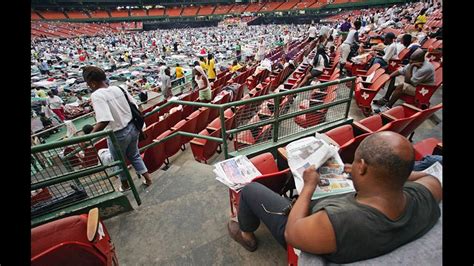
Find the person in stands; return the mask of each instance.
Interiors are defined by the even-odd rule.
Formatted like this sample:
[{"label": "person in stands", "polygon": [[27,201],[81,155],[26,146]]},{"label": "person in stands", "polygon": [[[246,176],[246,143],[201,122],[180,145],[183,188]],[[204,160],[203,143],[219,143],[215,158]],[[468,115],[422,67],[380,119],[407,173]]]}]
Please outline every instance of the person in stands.
[{"label": "person in stands", "polygon": [[172,90],[170,69],[168,68],[167,67],[164,71],[163,75],[160,76],[161,82],[161,91],[164,98],[164,99],[168,99],[172,97]]},{"label": "person in stands", "polygon": [[[83,77],[89,87],[93,91],[90,98],[94,109],[97,122],[91,132],[92,133],[101,131],[105,129],[112,130],[116,138],[121,151],[134,167],[137,174],[144,176],[145,180],[144,185],[149,186],[152,182],[151,177],[139,153],[138,147],[139,133],[141,129],[138,129],[133,122],[133,115],[129,103],[137,105],[136,101],[127,91],[117,86],[108,86],[106,82],[106,75],[103,69],[93,66],[87,66],[83,68]],[[120,174],[121,186],[119,190],[124,191],[130,189],[130,185],[125,174]],[[119,161],[119,156],[110,139],[107,139],[108,146],[115,159]]]},{"label": "person in stands", "polygon": [[341,45],[341,49],[340,68],[341,72],[345,72],[345,65],[347,61],[352,48],[352,46],[360,44],[359,43],[359,32],[358,32],[361,26],[361,22],[357,20],[357,21],[354,22],[354,29],[351,29],[347,35],[347,37],[343,43]]},{"label": "person in stands", "polygon": [[195,79],[199,93],[199,100],[204,102],[208,102],[212,100],[212,95],[210,87],[209,81],[203,69],[199,66],[195,66],[195,70],[196,70],[195,74]]},{"label": "person in stands", "polygon": [[[414,151],[410,142],[398,133],[385,131],[372,134],[364,139],[355,152],[355,158],[352,164],[346,166],[346,171],[351,173],[356,192],[330,196],[315,200],[311,200],[313,193],[320,183],[320,177],[314,166],[307,168],[303,174],[304,185],[294,205],[287,199],[274,192],[262,184],[252,181],[241,190],[238,214],[238,221],[228,221],[228,230],[230,237],[252,253],[258,246],[254,233],[262,221],[269,229],[274,238],[285,248],[288,244],[302,251],[318,255],[331,262],[342,264],[376,257],[387,253],[424,235],[436,224],[441,214],[439,204],[442,199],[442,187],[439,179],[423,172],[412,171],[414,166]],[[290,209],[289,213],[284,211]]]},{"label": "person in stands", "polygon": [[182,67],[181,67],[179,63],[177,63],[176,65],[175,72],[177,81],[178,79],[177,83],[178,85],[186,83],[185,82],[184,71]]},{"label": "person in stands", "polygon": [[216,68],[215,65],[216,64],[213,53],[212,55],[210,52],[208,55],[208,59],[206,63],[206,66],[207,74],[209,82],[213,82],[216,80],[217,74]]},{"label": "person in stands", "polygon": [[385,111],[391,108],[400,97],[404,94],[415,96],[417,85],[422,84],[431,85],[435,83],[435,71],[433,65],[425,59],[426,52],[419,48],[411,55],[409,64],[402,68],[392,73],[389,77],[392,79],[402,75],[404,76],[403,81],[398,84],[395,84],[396,87],[389,87],[384,97],[374,101],[374,104],[382,106],[380,108],[373,110],[377,113]]},{"label": "person in stands", "polygon": [[396,38],[395,34],[391,32],[389,32],[385,35],[384,40],[384,44],[386,45],[383,52],[383,56],[378,55],[374,57],[371,64],[369,65],[371,66],[376,63],[377,63],[381,64],[379,65],[384,68],[388,66],[390,59],[391,59],[397,55],[397,45],[394,41]]},{"label": "person in stands", "polygon": [[46,102],[48,106],[58,117],[61,121],[64,121],[65,120],[64,109],[64,101],[58,96],[56,95],[51,91],[48,92],[48,97],[46,100]]},{"label": "person in stands", "polygon": [[309,81],[318,77],[323,73],[324,69],[324,67],[329,67],[329,58],[327,54],[326,53],[324,46],[320,45],[317,49],[317,52],[313,60],[312,67],[311,71],[305,76],[303,80],[300,84],[300,86],[306,86]]}]

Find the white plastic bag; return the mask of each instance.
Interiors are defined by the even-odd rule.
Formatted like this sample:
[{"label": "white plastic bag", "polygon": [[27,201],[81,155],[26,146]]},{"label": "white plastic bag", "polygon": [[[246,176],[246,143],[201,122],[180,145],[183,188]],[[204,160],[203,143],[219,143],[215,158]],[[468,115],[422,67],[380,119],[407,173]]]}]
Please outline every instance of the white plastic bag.
[{"label": "white plastic bag", "polygon": [[66,127],[67,131],[66,134],[67,138],[71,138],[72,137],[76,134],[78,130],[77,129],[71,120],[65,120],[64,123]]}]

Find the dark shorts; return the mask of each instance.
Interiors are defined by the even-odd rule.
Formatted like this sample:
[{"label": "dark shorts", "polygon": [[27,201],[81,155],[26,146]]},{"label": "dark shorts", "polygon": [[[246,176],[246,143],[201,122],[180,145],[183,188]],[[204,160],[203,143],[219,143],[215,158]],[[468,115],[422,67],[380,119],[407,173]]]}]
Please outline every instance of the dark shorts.
[{"label": "dark shorts", "polygon": [[313,68],[310,72],[312,78],[314,78],[319,76],[324,72],[314,69]]},{"label": "dark shorts", "polygon": [[308,40],[311,41],[315,40],[315,37],[309,37]]}]

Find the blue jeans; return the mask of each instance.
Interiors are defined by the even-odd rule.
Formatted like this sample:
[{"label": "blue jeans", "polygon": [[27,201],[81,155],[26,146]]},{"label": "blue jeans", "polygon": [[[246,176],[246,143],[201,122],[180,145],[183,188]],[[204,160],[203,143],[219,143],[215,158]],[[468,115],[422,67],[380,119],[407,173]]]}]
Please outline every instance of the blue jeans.
[{"label": "blue jeans", "polygon": [[415,161],[414,169],[412,170],[417,171],[422,171],[426,169],[436,162],[438,162],[442,164],[442,156],[438,155],[428,155],[423,158],[423,160],[419,161]]},{"label": "blue jeans", "polygon": [[382,68],[386,67],[389,64],[382,59],[383,58],[376,57],[373,62],[372,65],[376,63],[379,63]]},{"label": "blue jeans", "polygon": [[[139,153],[138,144],[139,132],[136,127],[133,123],[129,123],[126,127],[120,130],[114,132],[118,144],[122,153],[131,163],[134,168],[138,174],[144,174],[148,171]],[[107,139],[109,149],[111,153],[115,160],[119,160],[119,156],[117,155],[113,145],[110,139]],[[121,180],[122,181],[127,181],[126,177],[123,173],[119,175]]]},{"label": "blue jeans", "polygon": [[240,192],[240,198],[238,216],[238,220],[241,231],[246,232],[254,232],[259,226],[261,221],[265,224],[275,239],[286,249],[287,246],[284,234],[288,216],[278,215],[279,214],[268,213],[262,208],[262,203],[268,211],[275,212],[281,212],[291,204],[289,200],[279,195],[260,183],[255,182],[251,182],[244,187]]}]

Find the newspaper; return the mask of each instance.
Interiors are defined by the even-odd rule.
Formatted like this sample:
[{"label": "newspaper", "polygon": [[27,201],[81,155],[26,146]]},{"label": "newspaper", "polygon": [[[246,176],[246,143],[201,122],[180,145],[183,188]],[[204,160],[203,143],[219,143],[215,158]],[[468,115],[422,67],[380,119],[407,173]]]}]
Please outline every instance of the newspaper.
[{"label": "newspaper", "polygon": [[246,156],[237,156],[237,157],[222,161],[214,165],[214,170],[213,170],[216,175],[216,179],[227,186],[235,191],[239,191],[241,189],[247,184],[251,182],[254,178],[262,175],[258,170]]},{"label": "newspaper", "polygon": [[286,148],[288,156],[288,164],[293,174],[296,188],[300,194],[304,184],[303,177],[303,171],[312,165],[314,165],[320,175],[321,180],[314,193],[311,199],[316,199],[332,195],[340,194],[355,191],[351,180],[347,179],[347,175],[343,174],[344,169],[344,165],[337,151],[337,148],[328,144],[325,140],[312,137],[307,137],[288,144]]},{"label": "newspaper", "polygon": [[428,168],[422,171],[423,172],[427,174],[431,175],[435,177],[440,181],[441,185],[443,184],[442,179],[442,170],[443,172],[442,165],[438,162],[437,162],[433,164]]}]

